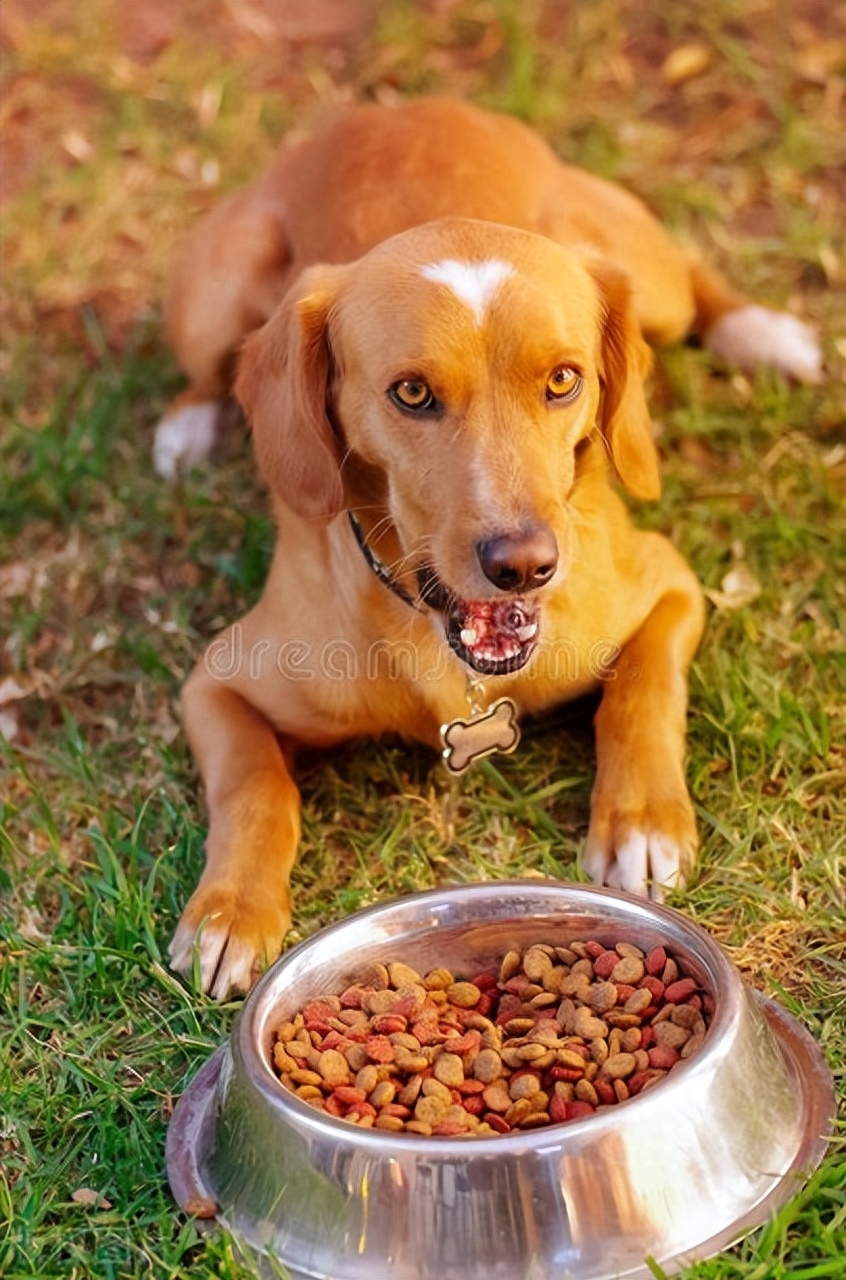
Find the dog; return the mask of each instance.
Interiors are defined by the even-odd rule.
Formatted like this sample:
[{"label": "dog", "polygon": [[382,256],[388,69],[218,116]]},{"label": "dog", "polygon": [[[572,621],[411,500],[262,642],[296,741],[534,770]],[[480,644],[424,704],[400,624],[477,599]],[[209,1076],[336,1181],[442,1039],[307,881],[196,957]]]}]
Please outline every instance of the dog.
[{"label": "dog", "polygon": [[656,898],[683,884],[694,862],[698,836],[684,774],[687,671],[703,632],[703,594],[694,574],[666,537],[635,529],[616,482],[641,501],[659,496],[660,470],[644,390],[653,345],[673,342],[696,330],[713,353],[748,369],[769,363],[788,377],[816,381],[821,358],[812,332],[796,319],[755,305],[681,250],[633,195],[561,162],[526,125],[458,102],[425,98],[394,108],[362,105],[311,138],[285,146],[254,186],[223,201],[189,235],[174,262],[166,313],[170,341],[190,384],[158,426],[153,457],[166,476],[209,456],[222,403],[233,389],[251,427],[257,460],[272,495],[278,538],[264,593],[256,607],[212,642],[182,692],[184,727],[204,784],[209,816],[205,871],[178,924],[169,952],[173,969],[188,974],[197,963],[203,989],[217,998],[246,988],[280,950],[291,921],[289,879],[299,840],[300,798],[292,773],[298,748],[328,748],[352,738],[397,734],[438,747],[455,773],[491,752],[516,748],[520,721],[596,689],[602,694],[595,720],[597,766],[583,866],[592,880]]}]

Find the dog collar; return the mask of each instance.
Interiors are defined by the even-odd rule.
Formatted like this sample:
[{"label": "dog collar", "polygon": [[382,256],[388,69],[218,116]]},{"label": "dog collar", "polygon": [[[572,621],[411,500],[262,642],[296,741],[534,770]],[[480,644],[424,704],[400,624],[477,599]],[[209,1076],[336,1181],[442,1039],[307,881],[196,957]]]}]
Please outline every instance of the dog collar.
[{"label": "dog collar", "polygon": [[348,510],[348,516],[350,524],[358,545],[369,567],[382,583],[387,587],[405,603],[420,612],[425,612],[419,602],[402,586],[395,579],[386,565],[375,553],[367,542],[364,532],[358,519],[353,510]]}]

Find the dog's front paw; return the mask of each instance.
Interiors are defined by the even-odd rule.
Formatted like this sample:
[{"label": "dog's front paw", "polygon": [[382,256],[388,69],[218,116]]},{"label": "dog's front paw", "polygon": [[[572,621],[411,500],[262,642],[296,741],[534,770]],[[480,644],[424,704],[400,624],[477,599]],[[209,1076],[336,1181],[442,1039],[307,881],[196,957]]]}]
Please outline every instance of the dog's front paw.
[{"label": "dog's front paw", "polygon": [[247,896],[221,885],[201,884],[191,898],[180,920],[169,949],[170,964],[174,970],[188,976],[192,974],[196,961],[202,990],[218,1000],[224,1000],[230,991],[247,991],[263,969],[278,956],[291,922],[290,897],[287,889],[277,899],[263,900],[260,892]]},{"label": "dog's front paw", "polygon": [[643,806],[637,810],[625,809],[595,798],[592,803],[592,816],[582,861],[583,868],[594,882],[616,888],[661,902],[668,891],[684,885],[695,861],[698,842],[694,816],[689,797],[685,794]]}]

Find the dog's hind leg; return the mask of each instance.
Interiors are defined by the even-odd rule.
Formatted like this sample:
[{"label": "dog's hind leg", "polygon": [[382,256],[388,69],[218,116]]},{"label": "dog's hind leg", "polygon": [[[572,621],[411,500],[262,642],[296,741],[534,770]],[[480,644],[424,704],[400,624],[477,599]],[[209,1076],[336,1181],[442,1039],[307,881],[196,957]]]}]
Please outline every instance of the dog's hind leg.
[{"label": "dog's hind leg", "polygon": [[749,374],[760,368],[771,368],[798,382],[818,383],[822,376],[822,356],[816,334],[812,328],[791,314],[756,305],[729,285],[718,272],[695,261],[691,266],[691,276],[696,310],[695,329],[708,349],[720,360]]},{"label": "dog's hind leg", "polygon": [[168,339],[181,367],[189,379],[189,387],[169,407],[156,429],[153,451],[155,470],[170,479],[180,471],[207,460],[217,440],[221,410],[231,387],[235,357],[243,339],[269,317],[286,290],[289,272],[289,253],[280,210],[252,189],[229,197],[216,207],[189,233],[178,251],[171,273],[165,310]]}]

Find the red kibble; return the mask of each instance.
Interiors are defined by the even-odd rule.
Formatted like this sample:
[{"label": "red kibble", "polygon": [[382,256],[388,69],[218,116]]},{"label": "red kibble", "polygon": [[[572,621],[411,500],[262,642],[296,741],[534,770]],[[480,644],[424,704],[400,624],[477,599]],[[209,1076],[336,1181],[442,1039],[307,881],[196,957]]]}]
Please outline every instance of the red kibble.
[{"label": "red kibble", "polygon": [[603,980],[610,978],[611,973],[616,965],[620,961],[620,956],[613,950],[609,951],[603,951],[594,961],[594,971],[597,977]]},{"label": "red kibble", "polygon": [[645,961],[645,965],[648,975],[658,975],[662,973],[666,964],[667,959],[667,955],[663,946],[657,946],[647,954]]},{"label": "red kibble", "polygon": [[664,1070],[668,1070],[674,1066],[680,1059],[680,1054],[676,1049],[669,1045],[660,1045],[660,1044],[648,1050],[649,1067]]},{"label": "red kibble", "polygon": [[607,1081],[598,1079],[593,1082],[593,1086],[600,1100],[604,1104],[614,1104],[617,1100],[613,1086]]},{"label": "red kibble", "polygon": [[567,1119],[566,1110],[567,1104],[564,1099],[555,1093],[550,1100],[549,1109],[550,1119],[552,1123],[562,1123]]},{"label": "red kibble", "polygon": [[312,1020],[322,1021],[325,1022],[329,1018],[336,1016],[337,1010],[332,1005],[325,1001],[319,1000],[315,1000],[306,1005],[302,1011],[302,1015],[305,1022]]},{"label": "red kibble", "polygon": [[487,1086],[483,1081],[471,1078],[464,1081],[458,1086],[458,1092],[464,1096],[481,1094]]},{"label": "red kibble", "polygon": [[636,1073],[626,1081],[630,1096],[633,1096],[642,1091],[645,1086],[656,1080],[664,1077],[666,1073],[662,1070],[650,1068],[645,1071]]},{"label": "red kibble", "polygon": [[334,1088],[331,1096],[335,1098],[341,1104],[345,1106],[353,1106],[365,1102],[367,1096],[365,1090],[348,1085],[341,1085]]},{"label": "red kibble", "polygon": [[367,1101],[356,1104],[347,1111],[347,1118],[354,1118],[359,1120],[365,1116],[371,1116],[375,1119],[377,1112],[375,1107]]},{"label": "red kibble", "polygon": [[497,1001],[495,992],[488,991],[482,993],[475,1007],[475,1012],[486,1017],[496,1006]]},{"label": "red kibble", "polygon": [[485,1112],[482,1118],[494,1131],[501,1134],[505,1134],[511,1131],[511,1126],[503,1117],[496,1113],[492,1112]]},{"label": "red kibble", "polygon": [[423,1047],[441,1043],[446,1038],[434,1020],[426,1019],[414,1023],[411,1029],[411,1033]]},{"label": "red kibble", "polygon": [[391,1007],[389,1017],[401,1017],[405,1024],[410,1019],[419,1017],[425,1004],[418,995],[413,994],[398,998]]},{"label": "red kibble", "polygon": [[393,1062],[395,1057],[393,1044],[385,1035],[370,1035],[364,1042],[367,1055],[372,1061],[384,1064]]},{"label": "red kibble", "polygon": [[498,1015],[508,1014],[514,1017],[517,1012],[522,1006],[522,1001],[519,996],[505,992],[500,997],[498,1007]]},{"label": "red kibble", "polygon": [[594,959],[604,954],[606,950],[602,944],[595,940],[588,940],[585,944],[585,949],[590,957]]},{"label": "red kibble", "polygon": [[482,973],[473,977],[470,982],[482,991],[488,991],[495,990],[498,984],[495,976],[489,973]]},{"label": "red kibble", "polygon": [[345,1114],[346,1109],[340,1101],[334,1095],[330,1095],[325,1101],[324,1106],[324,1110],[329,1114],[336,1118],[342,1118]]},{"label": "red kibble", "polygon": [[471,1030],[458,1037],[450,1037],[445,1043],[445,1050],[451,1053],[460,1055],[474,1051],[479,1049],[481,1042],[481,1033],[476,1030]]},{"label": "red kibble", "polygon": [[569,1102],[565,1103],[565,1120],[569,1121],[583,1118],[591,1116],[595,1114],[595,1108],[589,1103],[577,1099]]},{"label": "red kibble", "polygon": [[504,990],[509,993],[521,998],[525,993],[526,989],[531,985],[530,980],[526,975],[521,973],[514,976],[504,984]]},{"label": "red kibble", "polygon": [[321,1050],[338,1049],[343,1052],[345,1048],[349,1047],[350,1042],[347,1036],[338,1032],[332,1028],[321,1041]]},{"label": "red kibble", "polygon": [[635,989],[631,984],[618,983],[615,984],[617,995],[617,1004],[621,1006],[634,994]]},{"label": "red kibble", "polygon": [[403,1016],[397,1016],[393,1014],[376,1016],[371,1022],[372,1030],[378,1034],[385,1035],[389,1035],[399,1032],[405,1032],[407,1025],[407,1019]]},{"label": "red kibble", "polygon": [[554,1020],[557,1014],[557,1010],[554,1006],[532,1011],[536,1021],[541,1021]]},{"label": "red kibble", "polygon": [[485,1109],[484,1099],[479,1095],[469,1096],[464,1098],[462,1103],[464,1110],[470,1114],[477,1116],[481,1116]]},{"label": "red kibble", "polygon": [[655,1042],[655,1034],[654,1029],[650,1026],[643,1026],[641,1029],[641,1039],[640,1048],[647,1049]]},{"label": "red kibble", "polygon": [[651,975],[646,975],[639,984],[640,988],[647,989],[650,993],[653,1003],[661,999],[664,994],[664,985],[659,978]]},{"label": "red kibble", "polygon": [[379,1115],[392,1116],[402,1119],[406,1119],[410,1117],[412,1113],[410,1108],[398,1103],[386,1103],[379,1110]]},{"label": "red kibble", "polygon": [[571,1068],[557,1065],[549,1068],[549,1074],[552,1080],[574,1083],[580,1080],[584,1075],[584,1071],[576,1068]]},{"label": "red kibble", "polygon": [[693,978],[682,978],[666,987],[664,993],[665,1000],[669,1003],[676,1004],[685,1002],[695,993],[697,984]]},{"label": "red kibble", "polygon": [[316,1033],[321,1036],[328,1034],[332,1030],[327,1022],[314,1018],[304,1020],[305,1029],[310,1033]]},{"label": "red kibble", "polygon": [[365,991],[363,988],[354,985],[346,989],[339,998],[342,1007],[346,1009],[361,1009]]},{"label": "red kibble", "polygon": [[365,1025],[360,1027],[352,1027],[346,1034],[346,1039],[352,1043],[363,1044],[366,1040],[369,1033]]}]

